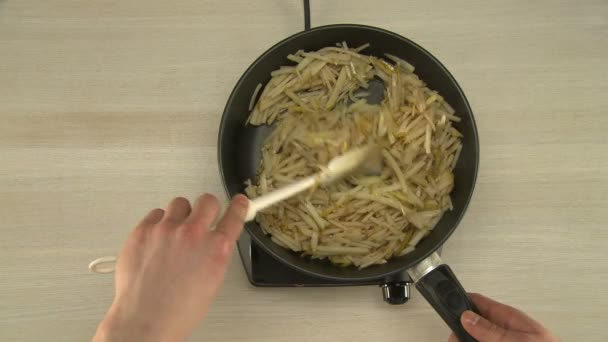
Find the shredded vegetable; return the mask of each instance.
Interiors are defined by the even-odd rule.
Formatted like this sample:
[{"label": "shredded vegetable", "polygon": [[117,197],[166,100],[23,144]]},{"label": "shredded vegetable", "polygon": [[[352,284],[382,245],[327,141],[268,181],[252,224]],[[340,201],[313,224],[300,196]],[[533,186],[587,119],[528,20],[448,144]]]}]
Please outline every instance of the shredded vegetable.
[{"label": "shredded vegetable", "polygon": [[[430,232],[446,210],[453,209],[449,194],[454,186],[453,172],[462,148],[461,134],[452,124],[460,121],[453,108],[436,92],[430,89],[416,76],[414,66],[398,56],[386,54],[386,59],[360,54],[369,44],[352,49],[343,43],[311,52],[299,51],[286,58],[294,64],[275,70],[252,109],[248,121],[252,125],[275,125],[273,130],[264,143],[257,179],[246,183],[247,196],[254,198],[306,176],[316,173],[333,158],[353,147],[373,143],[381,145],[384,162],[382,173],[374,175],[354,175],[330,185],[325,185],[264,210],[256,218],[265,233],[270,234],[273,242],[308,257],[330,260],[334,265],[362,267],[385,263],[391,258],[408,254]],[[384,83],[384,98],[380,104],[367,103],[368,86],[375,77]],[[254,92],[253,101],[259,92],[259,88]]]}]

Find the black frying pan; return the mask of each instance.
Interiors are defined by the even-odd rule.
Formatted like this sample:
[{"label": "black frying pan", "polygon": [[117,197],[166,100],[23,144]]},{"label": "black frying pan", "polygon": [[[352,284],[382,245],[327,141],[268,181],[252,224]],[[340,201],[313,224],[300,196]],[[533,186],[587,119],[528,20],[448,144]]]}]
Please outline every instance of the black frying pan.
[{"label": "black frying pan", "polygon": [[270,79],[270,72],[290,63],[285,56],[301,49],[308,51],[334,45],[345,40],[349,46],[359,46],[365,43],[372,45],[362,53],[383,57],[386,52],[401,57],[415,66],[417,75],[432,89],[438,91],[455,110],[463,121],[454,125],[464,135],[461,156],[454,170],[455,187],[451,195],[454,209],[445,213],[433,231],[419,243],[414,251],[401,257],[391,259],[385,264],[372,266],[360,270],[354,267],[337,267],[327,261],[304,258],[275,244],[262,231],[256,222],[247,223],[246,229],[255,242],[278,260],[301,272],[317,277],[335,281],[363,281],[388,277],[392,274],[406,270],[415,282],[418,289],[462,341],[474,341],[463,329],[459,317],[464,310],[477,310],[469,300],[464,290],[448,266],[442,263],[436,252],[454,231],[464,214],[473,192],[478,168],[479,152],[478,137],[473,114],[465,96],[456,81],[445,67],[427,51],[415,43],[394,33],[374,27],[357,25],[332,25],[319,27],[290,36],[267,50],[249,67],[233,89],[224,111],[219,131],[218,152],[220,170],[225,188],[229,196],[244,192],[244,181],[255,178],[260,159],[263,141],[270,131],[270,127],[257,127],[244,125],[249,114],[248,108],[251,97],[258,83],[266,84]]}]

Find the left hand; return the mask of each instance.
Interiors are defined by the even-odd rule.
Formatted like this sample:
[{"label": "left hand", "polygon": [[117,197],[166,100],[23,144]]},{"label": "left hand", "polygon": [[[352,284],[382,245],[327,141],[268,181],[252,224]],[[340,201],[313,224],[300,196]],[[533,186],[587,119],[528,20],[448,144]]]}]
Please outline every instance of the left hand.
[{"label": "left hand", "polygon": [[[461,317],[461,322],[464,328],[472,337],[481,342],[559,342],[559,339],[541,324],[516,308],[498,302],[479,294],[471,293],[469,297],[479,310],[482,316],[470,311],[465,311]],[[458,338],[452,333],[447,342],[458,342]]]}]

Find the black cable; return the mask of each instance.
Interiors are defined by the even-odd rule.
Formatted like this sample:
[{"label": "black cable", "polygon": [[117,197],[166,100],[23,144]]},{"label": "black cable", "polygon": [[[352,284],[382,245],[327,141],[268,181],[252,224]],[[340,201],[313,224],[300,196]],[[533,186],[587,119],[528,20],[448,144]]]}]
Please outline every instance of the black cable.
[{"label": "black cable", "polygon": [[311,28],[310,9],[310,1],[308,0],[304,0],[304,26],[305,30],[310,30]]}]

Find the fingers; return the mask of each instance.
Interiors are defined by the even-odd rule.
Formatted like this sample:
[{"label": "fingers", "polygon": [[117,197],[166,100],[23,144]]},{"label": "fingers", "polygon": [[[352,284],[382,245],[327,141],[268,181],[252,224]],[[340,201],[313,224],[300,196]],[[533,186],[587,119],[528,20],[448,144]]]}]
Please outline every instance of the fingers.
[{"label": "fingers", "polygon": [[201,269],[205,272],[208,288],[212,297],[222,283],[236,242],[243,228],[244,221],[249,203],[249,199],[242,195],[237,195],[232,200],[228,208],[214,231],[209,234],[203,241]]},{"label": "fingers", "polygon": [[[236,242],[242,230],[249,202],[248,198],[242,195],[237,195],[232,200],[226,211],[214,230],[203,239],[201,268],[207,276],[208,284],[212,288],[217,288],[222,283],[227,268]],[[213,215],[202,215],[206,218],[198,218],[193,220],[203,220],[209,225],[219,210],[219,204],[213,196],[208,197],[202,196],[205,200],[210,199],[209,205],[205,210],[202,205],[200,210],[202,210]]]},{"label": "fingers", "polygon": [[498,302],[477,293],[470,293],[469,297],[477,307],[482,315],[491,321],[507,329],[512,329],[531,332],[539,332],[543,330],[543,326],[519,310],[507,305]]},{"label": "fingers", "polygon": [[189,201],[182,197],[177,197],[170,202],[167,209],[166,213],[164,217],[164,221],[170,223],[174,225],[183,222],[187,218],[191,211],[191,207]]},{"label": "fingers", "polygon": [[158,208],[150,211],[138,224],[134,230],[131,234],[131,239],[127,241],[132,240],[136,242],[141,243],[145,240],[147,233],[150,227],[155,225],[163,219],[165,212],[163,209]]},{"label": "fingers", "polygon": [[229,240],[236,241],[240,235],[241,231],[242,231],[249,203],[249,199],[245,196],[239,194],[233,198],[229,206],[224,215],[218,224],[215,231],[216,233],[220,233],[226,236]]},{"label": "fingers", "polygon": [[461,317],[461,323],[467,332],[478,341],[493,341],[497,342],[516,341],[514,340],[510,340],[509,332],[505,329],[491,322],[471,311],[465,311]]},{"label": "fingers", "polygon": [[228,208],[219,222],[215,230],[208,235],[203,241],[203,254],[201,266],[207,276],[209,285],[216,288],[220,286],[223,281],[225,273],[232,255],[233,250],[237,240],[242,230],[249,202],[248,198],[242,195],[237,195],[232,200]]},{"label": "fingers", "polygon": [[451,333],[448,339],[448,342],[459,342],[458,338],[453,334],[455,333]]},{"label": "fingers", "polygon": [[166,212],[162,209],[158,208],[150,211],[142,220],[138,225],[139,226],[143,226],[154,225],[161,221],[165,213]]},{"label": "fingers", "polygon": [[217,216],[220,209],[220,204],[218,200],[215,196],[209,194],[205,194],[200,196],[193,207],[190,216],[186,219],[185,224],[188,226],[195,226],[193,227],[208,229],[211,224]]}]

